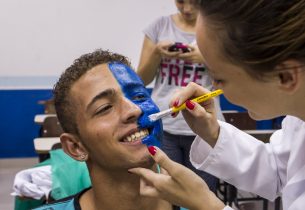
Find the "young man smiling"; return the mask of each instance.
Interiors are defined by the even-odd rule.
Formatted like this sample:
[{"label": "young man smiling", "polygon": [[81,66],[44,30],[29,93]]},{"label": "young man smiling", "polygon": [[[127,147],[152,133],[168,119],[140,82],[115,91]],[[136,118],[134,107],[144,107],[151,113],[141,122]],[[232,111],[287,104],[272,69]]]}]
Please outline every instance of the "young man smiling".
[{"label": "young man smiling", "polygon": [[172,208],[170,204],[160,199],[150,198],[139,196],[140,182],[139,177],[128,172],[129,168],[140,167],[150,168],[156,170],[154,163],[147,149],[147,145],[157,145],[162,135],[162,126],[160,121],[154,122],[149,122],[148,115],[160,111],[151,99],[141,80],[131,68],[127,59],[121,55],[101,50],[96,51],[82,56],[73,63],[61,76],[54,89],[54,98],[57,115],[64,132],[60,137],[63,149],[66,153],[76,160],[86,162],[90,175],[92,186],[76,195],[52,204],[37,208],[41,210],[45,209],[90,210],[164,210]]}]

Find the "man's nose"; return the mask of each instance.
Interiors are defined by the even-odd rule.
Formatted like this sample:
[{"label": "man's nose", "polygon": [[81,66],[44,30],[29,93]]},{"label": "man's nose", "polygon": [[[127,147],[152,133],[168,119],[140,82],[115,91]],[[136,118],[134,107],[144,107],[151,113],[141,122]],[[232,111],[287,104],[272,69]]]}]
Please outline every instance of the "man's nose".
[{"label": "man's nose", "polygon": [[142,111],[139,106],[138,106],[130,100],[126,98],[123,99],[124,103],[122,107],[122,115],[124,122],[128,123],[137,121],[142,112]]}]

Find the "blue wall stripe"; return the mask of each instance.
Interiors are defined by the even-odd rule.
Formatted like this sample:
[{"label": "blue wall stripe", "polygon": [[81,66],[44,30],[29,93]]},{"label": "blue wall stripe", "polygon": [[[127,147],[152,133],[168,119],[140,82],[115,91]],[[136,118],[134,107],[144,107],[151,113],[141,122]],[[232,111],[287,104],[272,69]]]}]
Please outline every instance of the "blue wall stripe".
[{"label": "blue wall stripe", "polygon": [[48,99],[52,97],[52,92],[49,88],[49,90],[0,90],[0,114],[1,118],[0,123],[0,158],[19,157],[30,157],[37,156],[34,149],[33,143],[33,139],[39,136],[39,132],[40,126],[34,123],[34,117],[36,114],[40,114],[44,112],[44,106],[37,103],[40,100],[44,100]]}]

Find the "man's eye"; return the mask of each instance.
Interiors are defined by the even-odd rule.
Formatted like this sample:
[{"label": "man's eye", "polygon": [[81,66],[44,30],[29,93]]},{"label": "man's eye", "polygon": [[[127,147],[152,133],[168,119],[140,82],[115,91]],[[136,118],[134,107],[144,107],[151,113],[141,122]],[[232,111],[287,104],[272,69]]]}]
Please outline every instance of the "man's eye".
[{"label": "man's eye", "polygon": [[138,100],[136,101],[141,100],[147,99],[146,98],[146,96],[144,94],[140,94],[138,95],[137,95],[132,98],[134,100]]},{"label": "man's eye", "polygon": [[103,114],[107,113],[110,109],[111,111],[112,105],[104,105],[102,106],[96,110],[95,114],[97,115],[102,114]]}]

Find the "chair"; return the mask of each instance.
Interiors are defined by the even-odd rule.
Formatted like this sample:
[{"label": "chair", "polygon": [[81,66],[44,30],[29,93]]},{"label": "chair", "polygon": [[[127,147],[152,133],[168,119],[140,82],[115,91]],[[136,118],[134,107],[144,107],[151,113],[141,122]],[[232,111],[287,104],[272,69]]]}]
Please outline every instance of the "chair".
[{"label": "chair", "polygon": [[[50,116],[46,117],[41,126],[40,135],[41,138],[35,139],[35,141],[41,141],[45,140],[42,138],[46,138],[46,141],[48,141],[50,137],[59,137],[63,132],[62,128],[60,124],[56,115],[54,116]],[[39,161],[41,162],[49,158],[50,156],[48,152],[39,152]],[[37,142],[33,142],[36,144],[37,144]]]},{"label": "chair", "polygon": [[256,121],[251,118],[247,112],[223,112],[224,117],[226,121],[227,122],[242,130],[255,130],[256,128]]},{"label": "chair", "polygon": [[49,116],[48,115],[42,124],[41,131],[41,137],[59,137],[63,132],[62,128],[58,120],[57,116]]},{"label": "chair", "polygon": [[44,113],[47,114],[56,114],[54,103],[54,99],[52,97],[51,99],[38,101],[38,104],[44,105]]}]

